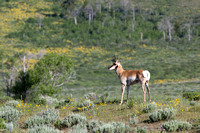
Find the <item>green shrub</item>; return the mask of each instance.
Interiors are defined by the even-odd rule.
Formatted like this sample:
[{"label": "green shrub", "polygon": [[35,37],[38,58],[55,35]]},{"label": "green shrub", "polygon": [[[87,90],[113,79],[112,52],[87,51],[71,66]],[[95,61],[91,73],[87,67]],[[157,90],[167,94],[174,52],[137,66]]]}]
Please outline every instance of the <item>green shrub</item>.
[{"label": "green shrub", "polygon": [[6,127],[6,125],[4,123],[4,119],[0,118],[0,129],[5,129]]},{"label": "green shrub", "polygon": [[88,122],[86,126],[87,126],[87,130],[90,132],[93,132],[100,126],[97,120],[93,120],[89,122]]},{"label": "green shrub", "polygon": [[145,127],[141,127],[139,126],[134,129],[136,133],[148,133],[148,129]]},{"label": "green shrub", "polygon": [[162,128],[169,132],[180,131],[190,130],[192,126],[190,123],[186,122],[179,121],[173,120],[166,122],[162,125]]},{"label": "green shrub", "polygon": [[191,102],[192,100],[195,101],[200,100],[200,92],[184,92],[183,95],[183,97],[190,100]]},{"label": "green shrub", "polygon": [[6,102],[5,105],[8,106],[14,107],[18,106],[19,102],[15,100],[13,100]]},{"label": "green shrub", "polygon": [[35,64],[33,68],[25,72],[25,73],[21,71],[18,76],[15,85],[12,89],[14,94],[16,98],[21,98],[21,97],[29,101],[33,101],[35,99],[39,96],[39,94],[43,95],[52,96],[60,91],[59,86],[60,85],[62,85],[62,83],[66,83],[67,81],[66,79],[71,76],[73,65],[72,61],[70,60],[66,54],[49,53],[45,55]]},{"label": "green shrub", "polygon": [[71,131],[68,133],[88,133],[87,129],[85,124],[81,123],[73,126],[72,125]]},{"label": "green shrub", "polygon": [[64,101],[60,101],[56,104],[55,108],[60,108],[64,106],[68,103],[70,103],[70,100],[69,99]]},{"label": "green shrub", "polygon": [[62,132],[57,129],[51,128],[53,127],[43,126],[35,126],[35,127],[28,129],[28,133],[60,133]]},{"label": "green shrub", "polygon": [[11,132],[12,132],[13,128],[14,130],[14,126],[13,122],[7,123],[4,122],[5,125],[7,130]]},{"label": "green shrub", "polygon": [[135,115],[135,116],[129,118],[129,121],[128,121],[130,125],[136,125],[138,122],[138,116]]},{"label": "green shrub", "polygon": [[83,101],[80,105],[77,106],[80,108],[86,107],[84,108],[89,109],[93,107],[94,107],[94,103],[93,102],[89,100],[87,100]]},{"label": "green shrub", "polygon": [[113,122],[111,123],[99,125],[101,126],[95,130],[97,131],[94,132],[105,133],[122,133],[123,132],[124,133],[129,131],[130,129],[130,127],[121,122]]},{"label": "green shrub", "polygon": [[132,99],[130,99],[127,104],[128,108],[132,109],[130,108],[132,108],[134,104],[134,100]]},{"label": "green shrub", "polygon": [[62,129],[62,128],[71,127],[74,125],[81,124],[82,123],[86,123],[86,117],[84,116],[82,116],[78,114],[73,114],[69,115],[65,118],[62,120],[58,120],[55,124],[56,127]]},{"label": "green shrub", "polygon": [[58,99],[56,98],[52,98],[54,97],[40,95],[40,96],[33,101],[37,104],[41,104],[46,105],[44,104],[50,105],[59,103]]},{"label": "green shrub", "polygon": [[162,120],[164,120],[172,118],[173,114],[174,114],[174,110],[169,108],[165,108],[163,111],[163,109],[159,109],[159,110],[150,114],[149,117],[152,122],[156,122]]},{"label": "green shrub", "polygon": [[84,95],[84,99],[91,100],[95,100],[96,98],[96,94],[94,93],[91,93]]},{"label": "green shrub", "polygon": [[59,112],[57,111],[54,110],[56,109],[49,109],[45,111],[30,118],[25,122],[25,126],[26,128],[30,128],[43,125],[49,125],[55,122],[59,117]]},{"label": "green shrub", "polygon": [[17,120],[21,117],[22,113],[16,109],[12,107],[8,106],[4,106],[0,108],[0,118],[2,118],[8,122],[15,122],[13,123],[17,122]]},{"label": "green shrub", "polygon": [[144,107],[143,112],[145,113],[149,113],[155,111],[157,108],[157,106],[155,102],[153,102],[149,104]]},{"label": "green shrub", "polygon": [[195,101],[191,101],[190,104],[191,106],[195,106],[196,102]]}]

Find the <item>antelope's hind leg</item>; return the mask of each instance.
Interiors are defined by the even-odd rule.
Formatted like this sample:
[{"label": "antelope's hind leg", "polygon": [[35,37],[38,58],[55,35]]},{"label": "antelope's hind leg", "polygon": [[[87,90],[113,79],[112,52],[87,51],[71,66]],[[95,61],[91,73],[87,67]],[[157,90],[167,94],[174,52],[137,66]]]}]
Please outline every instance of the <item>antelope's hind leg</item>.
[{"label": "antelope's hind leg", "polygon": [[127,102],[128,104],[128,100],[129,90],[130,86],[128,84],[127,89]]},{"label": "antelope's hind leg", "polygon": [[141,85],[143,90],[144,96],[144,102],[146,102],[146,91],[144,79],[142,82],[141,80]]},{"label": "antelope's hind leg", "polygon": [[149,102],[151,102],[150,92],[149,85],[149,80],[147,80],[145,84],[147,89],[149,98]]}]

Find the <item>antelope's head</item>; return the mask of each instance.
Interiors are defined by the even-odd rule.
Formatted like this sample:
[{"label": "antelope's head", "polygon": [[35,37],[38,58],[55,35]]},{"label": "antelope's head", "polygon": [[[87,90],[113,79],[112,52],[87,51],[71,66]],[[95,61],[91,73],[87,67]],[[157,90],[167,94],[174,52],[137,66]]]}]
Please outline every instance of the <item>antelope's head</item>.
[{"label": "antelope's head", "polygon": [[112,60],[113,64],[109,67],[107,68],[110,70],[117,70],[118,67],[121,66],[120,61],[115,59]]}]

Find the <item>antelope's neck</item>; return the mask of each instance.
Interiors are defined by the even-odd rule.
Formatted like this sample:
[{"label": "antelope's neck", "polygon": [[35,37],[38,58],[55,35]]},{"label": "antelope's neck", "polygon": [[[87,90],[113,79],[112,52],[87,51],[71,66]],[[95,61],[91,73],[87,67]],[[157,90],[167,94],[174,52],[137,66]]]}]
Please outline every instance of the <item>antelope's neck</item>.
[{"label": "antelope's neck", "polygon": [[118,76],[118,77],[122,77],[121,76],[124,70],[122,66],[118,66],[118,67],[115,71]]}]

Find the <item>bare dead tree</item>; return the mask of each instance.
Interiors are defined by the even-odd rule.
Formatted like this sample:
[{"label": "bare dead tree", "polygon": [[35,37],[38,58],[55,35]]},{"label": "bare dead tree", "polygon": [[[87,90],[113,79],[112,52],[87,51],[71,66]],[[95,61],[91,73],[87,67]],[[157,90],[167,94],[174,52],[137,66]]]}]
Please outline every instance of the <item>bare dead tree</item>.
[{"label": "bare dead tree", "polygon": [[161,22],[158,23],[158,29],[162,31],[163,33],[163,39],[166,40],[166,33],[165,33],[168,27],[167,26],[165,19],[162,19]]},{"label": "bare dead tree", "polygon": [[112,6],[114,2],[113,0],[105,0],[106,5],[108,9],[108,11],[111,11]]},{"label": "bare dead tree", "polygon": [[40,13],[38,16],[38,26],[40,30],[42,26],[42,17]]},{"label": "bare dead tree", "polygon": [[168,35],[171,42],[172,39],[172,33],[173,27],[170,22],[170,18],[166,18],[166,22],[168,27]]},{"label": "bare dead tree", "polygon": [[121,4],[123,8],[124,13],[124,17],[125,23],[126,23],[129,10],[130,7],[129,4],[130,3],[129,0],[122,0],[121,3]]},{"label": "bare dead tree", "polygon": [[[61,73],[54,73],[51,78],[51,79],[53,83],[53,87],[55,88],[60,87],[64,85],[70,81],[70,79],[75,79],[76,77],[76,72],[74,71],[70,73],[66,75],[67,74]],[[61,80],[62,79],[64,80]]]},{"label": "bare dead tree", "polygon": [[95,2],[96,8],[99,12],[101,15],[102,10],[102,6],[103,0],[96,0],[96,4]]},{"label": "bare dead tree", "polygon": [[93,20],[95,14],[93,6],[93,3],[88,3],[85,8],[84,10],[86,14],[88,17],[89,25],[90,25],[92,20]]},{"label": "bare dead tree", "polygon": [[135,7],[132,1],[131,0],[129,4],[130,8],[130,11],[132,15],[132,29],[134,32],[135,26]]},{"label": "bare dead tree", "polygon": [[[5,83],[6,88],[6,92],[7,96],[11,96],[11,89],[15,80],[17,75],[15,67],[14,67],[10,68],[10,69],[8,73],[4,72],[2,72],[0,73],[3,78],[3,82]],[[3,85],[2,87],[4,88]]]},{"label": "bare dead tree", "polygon": [[191,39],[191,21],[183,25],[183,29],[186,29],[187,31],[187,37],[189,42]]},{"label": "bare dead tree", "polygon": [[79,6],[75,7],[71,12],[71,16],[74,18],[74,22],[76,26],[78,24],[77,19],[78,14],[79,15],[81,8],[81,6]]}]

